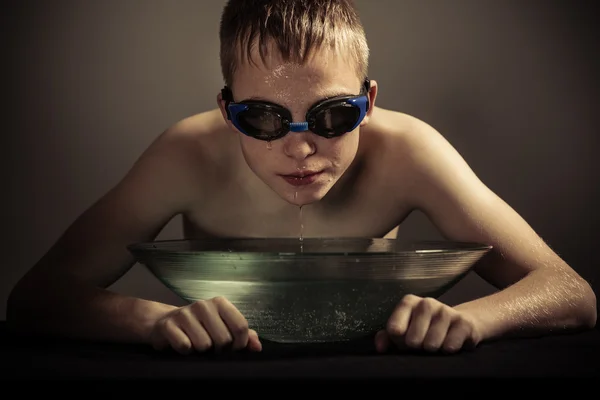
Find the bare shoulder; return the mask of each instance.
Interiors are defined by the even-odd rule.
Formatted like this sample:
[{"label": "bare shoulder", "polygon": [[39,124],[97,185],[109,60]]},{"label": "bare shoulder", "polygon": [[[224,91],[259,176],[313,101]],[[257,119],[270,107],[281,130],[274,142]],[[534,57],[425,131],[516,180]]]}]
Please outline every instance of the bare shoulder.
[{"label": "bare shoulder", "polygon": [[393,183],[389,186],[400,196],[409,200],[414,209],[424,213],[444,237],[450,240],[484,243],[493,246],[492,259],[501,259],[502,268],[495,269],[490,262],[479,267],[478,273],[497,287],[502,287],[514,282],[532,270],[539,268],[570,268],[545,243],[521,215],[485,184],[441,132],[429,124],[412,116],[387,110],[377,109],[368,125],[368,132],[384,144],[391,156],[386,157],[386,170],[398,171],[388,178]]},{"label": "bare shoulder", "polygon": [[[215,153],[215,150],[221,150],[226,134],[223,132],[228,128],[222,120],[221,116],[218,110],[211,110],[184,118],[176,122],[161,133],[150,145],[142,157],[159,152],[172,155],[173,151],[183,157],[182,161],[190,161],[194,160],[200,162],[214,160],[219,153]],[[198,151],[206,157],[198,157]]]},{"label": "bare shoulder", "polygon": [[387,171],[391,175],[386,177],[397,184],[390,186],[405,203],[412,203],[415,208],[425,209],[429,208],[427,199],[435,199],[433,191],[447,185],[452,185],[451,178],[457,174],[469,181],[469,185],[476,186],[478,190],[486,190],[485,186],[477,178],[475,174],[452,145],[441,133],[428,123],[414,116],[404,113],[376,107],[370,121],[365,130],[365,137],[368,137],[370,154],[377,154],[378,163],[382,163],[380,170]]},{"label": "bare shoulder", "polygon": [[495,207],[499,210],[505,209],[508,213],[508,206],[480,178],[447,138],[432,125],[416,117],[398,112],[382,110],[382,136],[387,137],[388,146],[399,155],[396,160],[397,165],[403,172],[403,179],[410,181],[410,191],[404,195],[409,196],[415,207],[426,213],[439,224],[439,228],[446,234],[455,239],[474,239],[470,235],[458,230],[458,221],[450,221],[447,216],[450,204],[461,207],[463,211],[476,215],[488,211],[488,207]]},{"label": "bare shoulder", "polygon": [[429,157],[433,154],[446,156],[439,162],[450,161],[457,161],[460,156],[453,147],[440,132],[428,123],[414,116],[404,113],[385,109],[378,107],[374,110],[372,118],[367,126],[369,134],[374,136],[387,146],[391,146],[396,155],[403,155],[402,160],[409,161],[413,167],[422,167],[424,162],[436,162]]},{"label": "bare shoulder", "polygon": [[219,133],[220,125],[213,111],[183,119],[161,133],[153,140],[119,181],[102,196],[92,204],[73,222],[29,272],[23,282],[44,282],[50,276],[75,277],[79,280],[105,287],[117,280],[134,262],[126,247],[133,243],[152,240],[172,218],[193,206],[208,190],[203,180],[207,169],[214,164],[211,147],[219,144],[209,144],[208,138]]},{"label": "bare shoulder", "polygon": [[222,146],[233,136],[226,134],[230,133],[227,126],[223,120],[220,111],[216,109],[192,115],[176,122],[162,133],[159,138],[166,144],[170,144],[186,148],[190,151],[204,150],[207,155],[215,150],[222,150]]},{"label": "bare shoulder", "polygon": [[379,108],[374,113],[369,125],[373,135],[381,141],[393,156],[387,157],[387,170],[395,170],[397,185],[393,185],[413,206],[428,215],[446,237],[458,240],[480,240],[489,239],[480,235],[465,224],[471,225],[487,220],[483,216],[493,208],[514,218],[515,214],[477,175],[451,143],[438,130],[428,123],[411,115]]},{"label": "bare shoulder", "polygon": [[205,189],[204,185],[210,185],[210,173],[219,171],[222,166],[226,165],[229,154],[227,145],[231,140],[227,132],[227,127],[224,123],[218,110],[212,110],[184,118],[176,122],[157,137],[137,160],[123,182],[137,179],[138,175],[152,174],[155,181],[167,186],[181,194],[181,199],[193,199],[195,202]]}]

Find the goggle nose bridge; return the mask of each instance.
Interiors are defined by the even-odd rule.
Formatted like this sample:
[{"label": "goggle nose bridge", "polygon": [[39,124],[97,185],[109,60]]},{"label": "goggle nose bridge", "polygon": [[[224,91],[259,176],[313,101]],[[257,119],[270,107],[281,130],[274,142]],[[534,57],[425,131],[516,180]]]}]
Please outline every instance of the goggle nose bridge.
[{"label": "goggle nose bridge", "polygon": [[291,122],[290,124],[289,122],[290,131],[295,132],[301,132],[306,131],[309,129],[308,126],[308,122]]}]

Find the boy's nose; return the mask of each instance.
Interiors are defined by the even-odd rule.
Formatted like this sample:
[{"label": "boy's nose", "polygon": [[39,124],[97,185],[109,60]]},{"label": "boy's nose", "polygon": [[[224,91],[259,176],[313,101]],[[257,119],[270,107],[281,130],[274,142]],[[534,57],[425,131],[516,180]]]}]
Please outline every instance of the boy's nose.
[{"label": "boy's nose", "polygon": [[284,142],[284,151],[287,156],[298,160],[302,160],[315,153],[316,149],[314,141],[312,140],[310,132],[306,131],[304,132],[290,132],[283,138]]}]

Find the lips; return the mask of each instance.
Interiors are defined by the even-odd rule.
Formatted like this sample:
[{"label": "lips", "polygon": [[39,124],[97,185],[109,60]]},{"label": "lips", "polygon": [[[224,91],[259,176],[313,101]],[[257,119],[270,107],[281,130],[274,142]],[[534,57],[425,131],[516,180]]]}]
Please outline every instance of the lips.
[{"label": "lips", "polygon": [[301,178],[316,174],[322,172],[320,171],[316,171],[306,170],[302,170],[304,171],[294,173],[292,174],[282,175],[288,177]]},{"label": "lips", "polygon": [[318,177],[322,175],[323,171],[303,171],[292,174],[286,175],[281,175],[287,182],[294,186],[302,186],[310,184],[316,181]]}]

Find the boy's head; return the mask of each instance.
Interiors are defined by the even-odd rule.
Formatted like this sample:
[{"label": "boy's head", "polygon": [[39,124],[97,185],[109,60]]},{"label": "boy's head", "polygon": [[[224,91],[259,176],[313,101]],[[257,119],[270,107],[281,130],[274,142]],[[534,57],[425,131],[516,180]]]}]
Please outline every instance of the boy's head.
[{"label": "boy's head", "polygon": [[[349,0],[229,0],[222,14],[220,31],[222,71],[226,86],[218,97],[219,106],[230,127],[238,131],[242,150],[249,167],[269,186],[284,199],[295,204],[306,204],[321,199],[351,164],[357,152],[359,127],[367,123],[372,110],[376,92],[376,83],[367,79],[367,72],[369,52],[363,28],[353,3]],[[305,175],[311,172],[319,173],[303,179],[295,179],[289,175]]]}]

